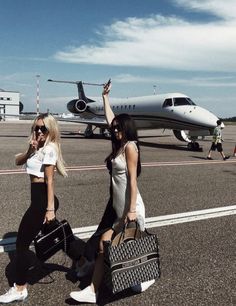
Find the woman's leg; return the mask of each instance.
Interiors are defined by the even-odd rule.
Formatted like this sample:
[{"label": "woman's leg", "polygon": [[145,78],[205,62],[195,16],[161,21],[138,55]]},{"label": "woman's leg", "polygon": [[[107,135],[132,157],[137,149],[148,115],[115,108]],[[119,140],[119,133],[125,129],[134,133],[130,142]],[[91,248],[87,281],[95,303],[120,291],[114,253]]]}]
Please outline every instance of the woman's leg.
[{"label": "woman's leg", "polygon": [[96,258],[99,250],[99,244],[102,234],[112,227],[117,217],[116,218],[116,213],[112,205],[112,199],[111,196],[107,204],[101,220],[96,231],[90,238],[86,243],[86,244],[83,255],[88,261],[95,261]]},{"label": "woman's leg", "polygon": [[93,274],[91,285],[80,291],[71,292],[70,295],[73,299],[80,302],[95,303],[96,303],[96,298],[97,300],[96,294],[103,278],[104,272],[104,266],[103,245],[103,241],[106,241],[111,240],[113,233],[113,229],[110,229],[103,234],[100,241],[99,247],[100,251],[95,263],[95,268]]},{"label": "woman's leg", "polygon": [[110,241],[112,236],[114,232],[113,229],[109,229],[111,230],[106,231],[101,237],[99,245],[99,253],[95,263],[95,266],[91,284],[91,286],[94,292],[97,292],[102,281],[104,274],[104,254],[103,241]]},{"label": "woman's leg", "polygon": [[47,204],[47,193],[46,184],[36,183],[31,185],[31,205],[26,212],[22,219],[19,227],[18,232],[16,243],[16,256],[17,254],[16,263],[16,283],[20,289],[26,287],[26,282],[27,272],[30,266],[30,254],[29,247],[33,240],[41,229],[42,228],[45,216]]},{"label": "woman's leg", "polygon": [[18,232],[16,244],[16,256],[17,254],[16,263],[16,283],[19,287],[21,286],[25,286],[26,282],[26,278],[28,269],[29,269],[30,265],[31,252],[29,251],[29,247],[33,240],[36,236],[42,227],[44,220],[45,215],[45,211],[40,212],[39,210],[35,210],[30,207],[26,212],[21,221]]}]

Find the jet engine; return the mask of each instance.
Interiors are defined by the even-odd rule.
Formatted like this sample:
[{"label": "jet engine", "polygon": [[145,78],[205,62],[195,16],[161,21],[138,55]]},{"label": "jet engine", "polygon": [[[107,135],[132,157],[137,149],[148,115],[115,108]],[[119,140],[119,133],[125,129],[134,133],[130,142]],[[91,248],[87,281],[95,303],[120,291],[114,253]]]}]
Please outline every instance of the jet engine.
[{"label": "jet engine", "polygon": [[173,130],[173,132],[176,138],[181,141],[187,142],[191,142],[191,141],[185,131],[181,130]]},{"label": "jet engine", "polygon": [[70,113],[76,113],[74,114],[81,113],[82,113],[86,111],[87,107],[88,107],[86,102],[84,100],[80,99],[75,99],[71,100],[71,101],[67,103],[67,107],[68,111],[72,112]]}]

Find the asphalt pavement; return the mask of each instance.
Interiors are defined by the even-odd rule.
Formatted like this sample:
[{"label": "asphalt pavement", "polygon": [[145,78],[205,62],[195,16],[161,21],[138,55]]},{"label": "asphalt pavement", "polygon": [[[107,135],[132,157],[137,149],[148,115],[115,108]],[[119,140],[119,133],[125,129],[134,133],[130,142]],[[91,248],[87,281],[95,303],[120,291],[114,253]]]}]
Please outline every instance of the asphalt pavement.
[{"label": "asphalt pavement", "polygon": [[[236,305],[236,237],[235,233],[236,223],[235,214],[232,215],[150,228],[149,231],[158,235],[160,244],[161,278],[143,294],[135,294],[129,290],[113,295],[103,286],[100,291],[98,305],[156,305],[165,306],[216,305],[223,306]],[[138,181],[138,185],[145,204],[147,218],[205,210],[236,205],[235,189],[236,169],[236,158],[232,157],[236,139],[236,126],[226,126],[223,132],[224,138],[223,147],[226,155],[232,155],[228,161],[222,161],[218,152],[212,153],[213,161],[206,160],[206,156],[211,144],[211,137],[198,141],[203,151],[195,152],[187,150],[186,145],[175,138],[170,130],[162,131],[158,130],[140,131],[142,173]],[[68,178],[62,178],[56,174],[56,193],[60,201],[60,208],[58,212],[58,219],[67,219],[73,228],[82,228],[98,224],[109,195],[109,176],[104,166],[104,160],[111,148],[110,141],[97,135],[92,139],[86,139],[79,133],[85,126],[73,124],[60,124],[62,135],[62,151],[68,170]],[[0,239],[15,237],[22,216],[29,204],[29,178],[14,163],[14,155],[26,149],[30,126],[30,122],[0,122],[0,193],[1,199],[0,206],[1,212]],[[71,267],[72,263],[70,259],[60,252],[51,258],[44,268],[37,266],[29,272],[29,296],[23,305],[49,306],[80,305],[69,297],[69,293],[86,285],[87,280],[78,281]],[[14,252],[0,252],[0,272],[2,276],[0,282],[1,293],[8,289],[9,285],[14,279]]]}]

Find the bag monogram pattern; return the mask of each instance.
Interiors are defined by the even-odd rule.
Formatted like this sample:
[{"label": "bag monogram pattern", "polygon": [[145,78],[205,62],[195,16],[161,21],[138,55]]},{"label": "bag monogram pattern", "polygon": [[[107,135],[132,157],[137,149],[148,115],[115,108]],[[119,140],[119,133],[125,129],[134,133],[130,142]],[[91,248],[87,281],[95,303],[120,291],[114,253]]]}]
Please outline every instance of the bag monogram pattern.
[{"label": "bag monogram pattern", "polygon": [[107,287],[111,289],[113,293],[116,293],[130,287],[141,283],[142,282],[151,280],[160,277],[159,253],[157,236],[146,232],[141,232],[141,238],[137,239],[130,239],[114,247],[111,242],[104,242],[104,264],[105,275],[104,280]]}]

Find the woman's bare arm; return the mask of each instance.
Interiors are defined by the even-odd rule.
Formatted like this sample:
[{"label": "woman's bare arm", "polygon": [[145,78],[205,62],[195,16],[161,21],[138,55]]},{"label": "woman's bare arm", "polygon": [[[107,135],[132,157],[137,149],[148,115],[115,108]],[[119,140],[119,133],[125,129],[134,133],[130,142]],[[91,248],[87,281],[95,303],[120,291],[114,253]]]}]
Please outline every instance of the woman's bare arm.
[{"label": "woman's bare arm", "polygon": [[111,88],[111,84],[109,81],[104,87],[103,93],[102,93],[104,109],[106,120],[109,126],[110,126],[112,121],[115,116],[111,108],[109,100],[109,93]]},{"label": "woman's bare arm", "polygon": [[55,213],[54,198],[54,172],[55,166],[53,165],[45,165],[45,171],[44,169],[45,178],[47,186],[47,200],[48,198],[46,217],[45,215],[46,222],[52,221],[55,217]]},{"label": "woman's bare arm", "polygon": [[126,159],[128,171],[128,178],[130,186],[130,199],[129,210],[127,214],[127,218],[130,220],[135,220],[137,215],[136,216],[136,211],[137,191],[137,169],[138,157],[138,153],[135,147],[132,143],[129,143],[126,147],[125,149]]}]

